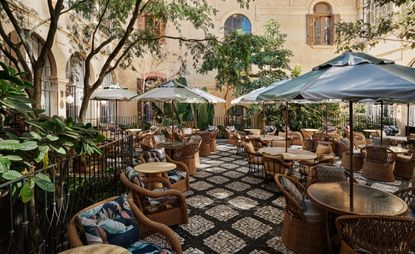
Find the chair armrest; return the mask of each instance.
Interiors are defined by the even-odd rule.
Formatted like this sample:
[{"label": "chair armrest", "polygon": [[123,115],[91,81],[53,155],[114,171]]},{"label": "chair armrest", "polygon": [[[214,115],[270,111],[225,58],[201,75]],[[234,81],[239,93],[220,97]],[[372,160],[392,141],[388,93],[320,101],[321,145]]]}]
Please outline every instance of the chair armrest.
[{"label": "chair armrest", "polygon": [[166,237],[168,242],[172,245],[171,246],[175,253],[181,254],[182,252],[181,245],[180,241],[176,235],[169,227],[165,225],[151,220],[146,217],[139,209],[134,203],[132,200],[128,200],[129,205],[141,227],[143,227],[148,231],[160,233]]}]

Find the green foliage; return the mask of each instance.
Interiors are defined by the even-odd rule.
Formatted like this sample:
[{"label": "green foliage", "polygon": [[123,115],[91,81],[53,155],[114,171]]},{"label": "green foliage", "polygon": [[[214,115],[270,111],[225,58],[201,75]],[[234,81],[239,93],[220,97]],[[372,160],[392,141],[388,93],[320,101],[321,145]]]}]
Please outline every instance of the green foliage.
[{"label": "green foliage", "polygon": [[[0,62],[3,70],[0,70],[0,115],[1,119],[5,119],[11,115],[23,119],[25,126],[21,126],[21,129],[17,130],[5,126],[2,120],[0,127],[0,182],[6,180],[16,180],[27,175],[32,175],[33,171],[47,166],[51,163],[57,162],[65,156],[80,154],[86,154],[101,153],[95,143],[102,141],[103,137],[99,135],[97,131],[93,129],[91,125],[74,124],[72,119],[63,120],[57,116],[51,117],[39,116],[39,111],[33,110],[24,89],[32,86],[21,78],[21,74],[16,72],[13,68],[7,66]],[[20,190],[19,194],[24,203],[31,199],[32,189],[35,185],[46,191],[54,191],[54,186],[48,176],[38,172],[31,177],[26,178],[26,183],[20,186]]]},{"label": "green foliage", "polygon": [[357,50],[361,51],[367,47],[372,47],[381,42],[390,40],[394,41],[399,40],[403,42],[408,43],[414,48],[415,46],[415,4],[413,1],[405,0],[376,0],[375,3],[380,7],[392,3],[400,7],[400,12],[391,12],[384,16],[379,18],[378,22],[372,24],[360,19],[355,22],[340,22],[336,28],[336,37],[337,51],[340,52],[348,50]]},{"label": "green foliage", "polygon": [[221,89],[225,87],[234,89],[235,96],[242,95],[260,87],[267,86],[274,82],[287,78],[290,69],[288,64],[289,58],[293,53],[283,47],[287,36],[279,31],[279,26],[274,20],[270,20],[264,27],[264,35],[254,35],[237,32],[226,35],[224,41],[220,43],[216,41],[210,42],[210,49],[203,56],[203,62],[198,72],[205,73],[215,70],[217,71],[216,80],[217,89]]}]

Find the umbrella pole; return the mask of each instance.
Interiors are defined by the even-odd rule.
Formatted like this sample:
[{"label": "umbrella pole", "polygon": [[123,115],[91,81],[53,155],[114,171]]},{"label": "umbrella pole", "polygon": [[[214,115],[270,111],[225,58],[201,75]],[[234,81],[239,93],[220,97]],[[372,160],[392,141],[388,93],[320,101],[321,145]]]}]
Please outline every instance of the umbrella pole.
[{"label": "umbrella pole", "polygon": [[116,131],[118,128],[118,108],[117,101],[118,101],[116,98],[115,103],[116,103],[115,106],[115,121]]},{"label": "umbrella pole", "polygon": [[407,123],[406,132],[406,136],[409,137],[409,119],[410,105],[408,102],[407,107]]},{"label": "umbrella pole", "polygon": [[[266,124],[266,119],[265,108],[265,104],[266,103],[262,102],[262,110],[263,116],[262,114],[263,120],[263,128],[265,128]],[[265,137],[265,133],[264,131],[264,135]]]},{"label": "umbrella pole", "polygon": [[173,134],[175,134],[174,119],[174,102],[172,99],[171,103],[172,117],[172,143],[174,143],[175,139],[175,135]]},{"label": "umbrella pole", "polygon": [[286,138],[285,142],[286,140],[285,147],[285,152],[289,151],[288,150],[288,102],[286,102],[286,119],[285,123],[286,121],[285,132]]},{"label": "umbrella pole", "polygon": [[326,114],[325,119],[326,131],[326,135],[328,135],[328,105],[326,102],[325,107],[326,113],[325,111]]},{"label": "umbrella pole", "polygon": [[350,137],[350,152],[349,150],[350,156],[350,177],[349,181],[350,185],[350,194],[349,192],[350,198],[350,207],[352,212],[353,210],[353,175],[354,171],[353,166],[353,152],[354,148],[353,141],[353,102],[351,101],[349,101],[349,117]]},{"label": "umbrella pole", "polygon": [[383,146],[383,100],[381,100],[381,118],[380,129],[381,127],[380,136],[380,145]]}]

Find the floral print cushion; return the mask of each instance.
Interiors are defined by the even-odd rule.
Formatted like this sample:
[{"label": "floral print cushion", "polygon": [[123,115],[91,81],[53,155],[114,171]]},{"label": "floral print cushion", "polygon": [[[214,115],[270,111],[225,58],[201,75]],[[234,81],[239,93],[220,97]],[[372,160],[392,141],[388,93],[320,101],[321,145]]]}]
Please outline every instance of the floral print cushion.
[{"label": "floral print cushion", "polygon": [[140,175],[130,166],[128,166],[125,171],[125,174],[128,179],[136,184],[141,187],[144,188],[144,184]]},{"label": "floral print cushion", "polygon": [[149,162],[164,162],[166,161],[166,157],[165,153],[164,148],[159,148],[161,149],[153,149],[149,151],[144,152],[143,155],[144,160],[148,163]]},{"label": "floral print cushion", "polygon": [[168,171],[168,176],[170,183],[174,184],[175,183],[181,180],[186,178],[186,172],[178,170]]},{"label": "floral print cushion", "polygon": [[134,254],[173,254],[173,251],[169,249],[167,249],[162,246],[145,241],[141,241],[141,240],[134,243],[128,247],[128,251],[129,251]]},{"label": "floral print cushion", "polygon": [[124,247],[126,248],[135,242],[139,237],[140,230],[136,222],[133,214],[127,201],[126,195],[122,195],[113,201],[103,204],[81,213],[77,215],[77,220],[83,234],[84,234],[87,244],[103,243],[107,243]]}]

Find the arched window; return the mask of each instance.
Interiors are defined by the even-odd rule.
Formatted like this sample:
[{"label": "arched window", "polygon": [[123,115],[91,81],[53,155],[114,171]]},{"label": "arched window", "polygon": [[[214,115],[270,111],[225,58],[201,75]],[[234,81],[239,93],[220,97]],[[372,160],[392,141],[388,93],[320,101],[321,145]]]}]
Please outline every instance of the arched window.
[{"label": "arched window", "polygon": [[314,5],[313,10],[313,14],[307,16],[307,43],[314,45],[333,45],[335,40],[335,35],[334,24],[338,22],[340,18],[339,15],[334,15],[331,7],[328,3],[321,2]]},{"label": "arched window", "polygon": [[245,34],[251,34],[252,30],[250,21],[249,20],[246,16],[240,14],[236,14],[231,16],[227,19],[225,23],[224,28],[225,35],[229,33],[235,32],[239,30],[243,32]]}]

